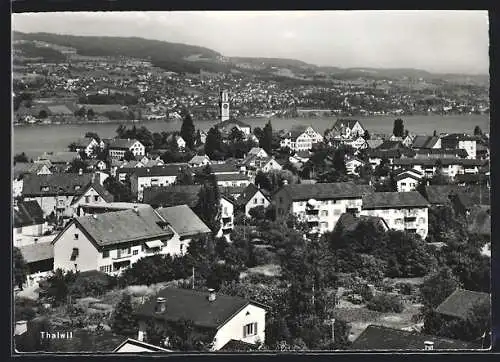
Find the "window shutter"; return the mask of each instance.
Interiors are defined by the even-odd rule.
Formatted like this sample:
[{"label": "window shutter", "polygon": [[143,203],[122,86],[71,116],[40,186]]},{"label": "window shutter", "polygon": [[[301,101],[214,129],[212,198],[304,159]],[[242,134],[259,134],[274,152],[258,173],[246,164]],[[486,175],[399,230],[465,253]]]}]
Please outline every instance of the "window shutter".
[{"label": "window shutter", "polygon": [[254,322],[253,325],[253,334],[256,335],[257,333],[257,322]]},{"label": "window shutter", "polygon": [[243,338],[247,337],[246,336],[246,326],[243,326]]}]

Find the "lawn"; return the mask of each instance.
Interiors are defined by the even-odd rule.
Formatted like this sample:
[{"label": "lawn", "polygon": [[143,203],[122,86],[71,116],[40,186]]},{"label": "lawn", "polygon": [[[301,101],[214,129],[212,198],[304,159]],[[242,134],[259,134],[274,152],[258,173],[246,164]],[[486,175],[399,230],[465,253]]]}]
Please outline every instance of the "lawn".
[{"label": "lawn", "polygon": [[250,274],[260,274],[272,277],[277,277],[281,275],[281,268],[279,265],[275,264],[268,264],[264,265],[260,265],[252,268],[250,268],[240,274],[240,279]]}]

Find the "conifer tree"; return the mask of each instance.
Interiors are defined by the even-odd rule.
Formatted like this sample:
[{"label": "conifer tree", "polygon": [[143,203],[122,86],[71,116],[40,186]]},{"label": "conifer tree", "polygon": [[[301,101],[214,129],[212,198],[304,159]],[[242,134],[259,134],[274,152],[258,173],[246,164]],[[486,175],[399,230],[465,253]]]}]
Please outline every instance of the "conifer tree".
[{"label": "conifer tree", "polygon": [[131,337],[135,336],[137,332],[137,321],[133,313],[133,309],[131,301],[131,297],[129,294],[125,293],[120,301],[117,305],[113,314],[111,327],[114,332],[120,335]]}]

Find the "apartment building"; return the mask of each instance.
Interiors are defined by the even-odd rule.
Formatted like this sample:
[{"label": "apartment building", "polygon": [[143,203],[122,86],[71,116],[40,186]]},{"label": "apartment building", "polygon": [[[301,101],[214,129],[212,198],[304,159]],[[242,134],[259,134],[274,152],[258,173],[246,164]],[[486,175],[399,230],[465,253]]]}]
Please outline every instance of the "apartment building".
[{"label": "apartment building", "polygon": [[406,231],[420,235],[422,239],[426,238],[428,231],[428,212],[429,202],[419,193],[415,191],[409,192],[378,192],[364,195],[362,199],[362,206],[361,215],[382,217],[390,228],[395,230]]},{"label": "apartment building", "polygon": [[308,150],[312,148],[314,144],[323,142],[323,136],[317,132],[310,126],[301,126],[293,129],[284,136],[283,137],[280,143],[280,147],[284,148],[287,147],[296,152],[299,151],[304,151]]},{"label": "apartment building", "polygon": [[143,198],[143,190],[146,188],[160,186],[166,186],[174,184],[178,176],[182,170],[182,167],[175,165],[165,165],[163,166],[134,168],[130,176],[130,183],[132,192],[140,202]]},{"label": "apartment building", "polygon": [[476,157],[477,141],[477,137],[466,134],[459,134],[455,133],[453,134],[449,134],[441,138],[441,142],[442,148],[465,149],[467,152],[468,156],[467,158],[471,159],[475,159]]},{"label": "apartment building", "polygon": [[276,206],[276,220],[284,220],[290,213],[309,224],[311,233],[322,233],[333,230],[338,220],[342,214],[348,212],[356,215],[360,213],[362,205],[362,200],[363,196],[374,191],[370,186],[362,185],[357,185],[351,182],[336,183],[296,184],[283,186],[273,197],[273,202]]},{"label": "apartment building", "polygon": [[145,147],[142,143],[135,139],[106,139],[108,140],[103,140],[107,148],[108,148],[110,157],[113,159],[121,160],[124,156],[127,151],[131,151],[134,156],[145,156]]}]

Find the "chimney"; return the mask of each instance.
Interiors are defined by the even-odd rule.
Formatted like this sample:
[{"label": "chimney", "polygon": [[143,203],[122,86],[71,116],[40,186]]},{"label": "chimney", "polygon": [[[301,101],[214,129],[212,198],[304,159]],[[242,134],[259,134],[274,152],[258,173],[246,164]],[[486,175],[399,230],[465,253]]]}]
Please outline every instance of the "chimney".
[{"label": "chimney", "polygon": [[434,342],[432,341],[424,341],[424,350],[433,350]]},{"label": "chimney", "polygon": [[162,297],[158,297],[156,301],[155,313],[164,313],[166,310],[166,298]]},{"label": "chimney", "polygon": [[216,300],[216,293],[214,289],[213,288],[209,288],[211,289],[208,289],[209,293],[208,299],[211,303],[212,302]]},{"label": "chimney", "polygon": [[79,175],[83,175],[83,170],[80,168],[78,172]]}]

